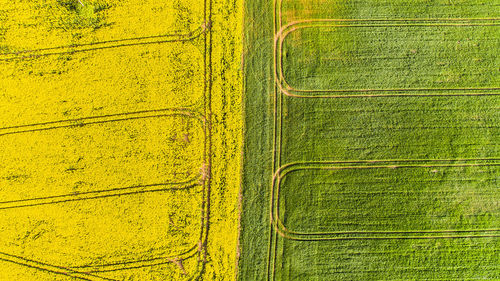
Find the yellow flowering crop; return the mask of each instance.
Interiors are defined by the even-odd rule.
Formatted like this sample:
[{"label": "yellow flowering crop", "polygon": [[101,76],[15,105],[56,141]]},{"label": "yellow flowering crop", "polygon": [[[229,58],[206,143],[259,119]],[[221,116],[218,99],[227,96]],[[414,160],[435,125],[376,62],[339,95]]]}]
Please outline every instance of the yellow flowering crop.
[{"label": "yellow flowering crop", "polygon": [[0,0],[0,280],[171,280],[187,280],[198,277],[221,280],[234,279],[237,233],[237,196],[239,185],[241,138],[241,80],[239,67],[241,36],[234,28],[241,20],[240,3],[212,16],[208,11],[228,6],[224,1],[180,0],[159,1],[147,0],[106,1],[102,0]]}]

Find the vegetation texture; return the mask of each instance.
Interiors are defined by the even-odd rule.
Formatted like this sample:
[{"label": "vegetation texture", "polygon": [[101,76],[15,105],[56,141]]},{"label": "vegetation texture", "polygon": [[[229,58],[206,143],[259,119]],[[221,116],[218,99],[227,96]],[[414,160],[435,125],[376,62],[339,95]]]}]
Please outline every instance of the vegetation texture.
[{"label": "vegetation texture", "polygon": [[241,144],[241,1],[178,0],[170,1],[122,1],[92,0],[0,1],[0,147],[0,280],[32,281],[37,280],[234,280],[237,249],[238,192],[240,186]]},{"label": "vegetation texture", "polygon": [[500,152],[500,80],[498,51],[500,47],[499,1],[467,0],[463,1],[287,0],[246,2],[245,33],[245,98],[246,124],[240,271],[239,280],[500,280],[500,214],[499,210]]}]

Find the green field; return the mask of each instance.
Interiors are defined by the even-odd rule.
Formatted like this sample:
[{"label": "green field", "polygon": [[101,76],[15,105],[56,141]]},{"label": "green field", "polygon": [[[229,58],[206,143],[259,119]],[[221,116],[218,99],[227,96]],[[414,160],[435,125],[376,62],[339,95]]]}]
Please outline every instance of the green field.
[{"label": "green field", "polygon": [[280,231],[288,237],[307,240],[321,239],[391,237],[430,237],[457,236],[458,232],[470,235],[489,231],[498,227],[500,212],[495,195],[498,184],[498,166],[492,163],[473,163],[469,161],[459,163],[408,161],[399,162],[310,164],[291,165],[279,172],[274,185],[273,216]]},{"label": "green field", "polygon": [[245,92],[246,125],[240,270],[239,280],[500,280],[500,142],[500,80],[498,52],[500,48],[500,1],[465,0],[461,1],[290,0],[276,1],[261,0],[246,3]]},{"label": "green field", "polygon": [[469,21],[443,20],[429,21],[388,20],[384,21],[339,21],[293,24],[280,33],[280,43],[276,53],[277,61],[281,63],[279,71],[282,84],[287,93],[305,96],[316,96],[320,94],[332,96],[371,94],[421,94],[469,94],[486,90],[493,92],[500,83],[497,67],[500,61],[497,54],[499,27],[493,20]]}]

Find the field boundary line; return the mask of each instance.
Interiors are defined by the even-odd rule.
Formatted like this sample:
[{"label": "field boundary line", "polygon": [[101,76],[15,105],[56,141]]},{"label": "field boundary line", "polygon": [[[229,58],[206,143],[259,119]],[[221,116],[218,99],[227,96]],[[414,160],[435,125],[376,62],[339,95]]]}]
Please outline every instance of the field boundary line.
[{"label": "field boundary line", "polygon": [[169,112],[183,114],[189,116],[193,115],[193,117],[201,119],[205,122],[205,117],[198,112],[191,109],[187,107],[175,107],[171,108],[167,108],[148,110],[126,112],[94,116],[80,117],[82,118],[65,119],[43,122],[33,123],[27,124],[15,125],[0,127],[0,132],[1,130],[21,128],[27,127],[47,125],[68,122],[74,122],[97,119],[106,118],[106,119],[111,118],[123,116],[144,114]]},{"label": "field boundary line", "polygon": [[30,124],[0,127],[0,137],[7,135],[42,131],[62,128],[81,127],[88,125],[100,124],[123,121],[152,118],[173,117],[192,118],[200,122],[202,128],[206,126],[207,121],[204,116],[195,111],[183,108],[167,108],[169,109],[164,109],[143,111],[97,116],[78,118],[73,119],[59,120]]},{"label": "field boundary line", "polygon": [[134,195],[146,193],[157,192],[171,191],[188,190],[200,185],[199,182],[201,176],[196,176],[196,177],[185,182],[172,182],[153,184],[131,186],[129,187],[113,188],[106,190],[101,190],[73,193],[42,197],[5,201],[0,202],[0,210],[30,207],[54,204],[78,201],[104,198],[120,196]]},{"label": "field boundary line", "polygon": [[46,272],[59,275],[63,275],[80,280],[95,281],[107,280],[112,281],[119,281],[119,280],[103,277],[86,272],[79,271],[71,268],[58,266],[53,265],[41,262],[28,259],[18,256],[1,252],[0,253],[0,261],[8,262],[23,266],[30,268],[35,269]]},{"label": "field boundary line", "polygon": [[203,160],[204,166],[201,172],[202,174],[203,190],[202,213],[201,220],[202,230],[199,238],[197,268],[196,272],[189,280],[197,280],[202,278],[206,268],[205,266],[208,261],[208,254],[207,250],[210,225],[210,219],[211,205],[210,201],[211,195],[212,171],[212,108],[211,100],[212,98],[212,66],[212,8],[213,0],[204,0],[204,26],[205,30],[203,38],[204,54],[203,58],[204,62],[204,86],[203,113],[205,124],[203,127],[205,139],[203,146],[204,153]]},{"label": "field boundary line", "polygon": [[[79,266],[69,267],[72,269],[92,274],[97,274],[102,273],[119,271],[131,269],[135,269],[156,266],[171,263],[175,264],[176,261],[182,261],[191,259],[196,257],[200,258],[201,251],[199,245],[194,246],[176,254],[172,254],[164,256],[140,260],[132,260],[120,262],[104,264],[102,265],[93,265]],[[198,274],[198,270],[190,274],[194,276],[194,275]],[[197,266],[199,268],[199,262]]]},{"label": "field boundary line", "polygon": [[[55,274],[64,275],[81,280],[99,281],[100,280],[110,280],[117,281],[119,280],[97,275],[104,273],[125,270],[156,266],[170,263],[175,264],[179,261],[183,261],[198,257],[199,260],[200,250],[198,245],[187,250],[175,255],[171,255],[148,259],[133,261],[129,261],[100,265],[79,266],[73,267],[67,267],[31,260],[18,256],[1,252],[0,253],[0,261],[9,262]],[[200,264],[198,261],[197,266],[197,270],[191,274],[190,279],[194,278],[199,272]]]},{"label": "field boundary line", "polygon": [[62,47],[58,47],[55,49],[64,49],[61,51],[51,51],[55,48],[49,49],[31,50],[7,54],[0,54],[0,61],[6,61],[30,59],[36,59],[36,58],[54,55],[71,54],[83,52],[101,50],[118,48],[123,47],[137,46],[146,45],[166,43],[185,42],[189,42],[198,38],[202,35],[208,33],[208,28],[206,26],[193,35],[187,38],[173,38],[169,39],[169,36],[165,37],[159,37],[160,40],[139,39],[134,42],[131,38],[131,43],[110,44],[112,43],[103,43],[100,45],[94,46],[99,43],[90,43],[82,46],[72,45]]},{"label": "field boundary line", "polygon": [[[327,240],[380,239],[406,239],[429,238],[467,238],[490,237],[500,237],[500,234],[496,235],[459,235],[437,236],[399,236],[395,237],[391,236],[363,237],[344,237],[341,235],[368,234],[415,234],[419,233],[432,234],[459,233],[477,233],[500,232],[500,229],[449,230],[402,231],[349,231],[327,232],[309,232],[311,233],[291,231],[286,227],[279,216],[279,198],[280,182],[288,173],[299,170],[335,170],[358,169],[387,169],[410,168],[458,167],[471,167],[500,166],[499,159],[492,159],[473,159],[441,160],[433,160],[429,162],[449,162],[453,161],[466,163],[440,164],[406,164],[414,162],[425,162],[426,160],[387,160],[363,161],[301,162],[291,163],[280,168],[273,176],[272,191],[272,223],[276,231],[285,238],[295,240]],[[467,163],[473,161],[497,161],[492,163]],[[392,165],[378,165],[381,163],[392,163]],[[365,164],[363,165],[353,166],[352,164]],[[365,165],[367,164],[377,164],[375,165]],[[341,164],[347,164],[343,167]]]},{"label": "field boundary line", "polygon": [[[278,117],[282,117],[279,111],[282,106],[277,104],[281,101],[281,95],[279,95],[276,85],[273,86],[273,95],[272,99],[273,107],[273,116],[272,149],[271,164],[272,172],[276,171],[280,167],[281,142],[278,138],[278,129],[281,130],[279,127]],[[270,222],[268,229],[269,236],[268,241],[268,253],[266,267],[266,273],[267,280],[274,280],[275,278],[278,241],[279,236],[277,234],[272,222],[273,222],[272,207],[273,209],[273,200],[271,199],[269,208]],[[281,26],[281,15],[277,15],[278,7],[278,0],[273,0],[273,39]],[[273,77],[276,72],[276,62],[275,64],[276,56],[276,44],[273,43]],[[273,195],[271,187],[269,191],[272,198]],[[274,78],[274,85],[276,83],[276,78]]]},{"label": "field boundary line", "polygon": [[[500,87],[445,88],[409,88],[365,89],[320,89],[316,90],[310,89],[296,89],[289,85],[285,78],[283,68],[283,57],[282,53],[283,43],[287,36],[294,31],[305,28],[330,27],[389,27],[393,26],[397,27],[404,26],[500,26],[500,21],[494,18],[495,24],[489,23],[456,23],[459,19],[450,21],[445,19],[439,20],[441,22],[453,22],[448,24],[440,23],[436,24],[428,22],[436,22],[433,20],[420,20],[414,19],[410,24],[380,24],[376,25],[368,24],[337,24],[344,21],[339,19],[308,20],[293,22],[281,28],[275,36],[274,42],[275,60],[274,65],[276,82],[282,93],[288,96],[298,98],[352,98],[375,97],[436,96],[473,96],[500,95]],[[404,20],[379,20],[376,22],[407,22]],[[371,20],[352,20],[347,23],[364,22],[374,22]],[[307,95],[303,93],[318,93],[314,95]],[[327,95],[321,93],[332,93]],[[474,19],[479,21],[484,19]],[[454,91],[458,93],[449,93]],[[362,93],[360,94],[351,94],[353,93]],[[405,94],[404,92],[411,92]]]}]

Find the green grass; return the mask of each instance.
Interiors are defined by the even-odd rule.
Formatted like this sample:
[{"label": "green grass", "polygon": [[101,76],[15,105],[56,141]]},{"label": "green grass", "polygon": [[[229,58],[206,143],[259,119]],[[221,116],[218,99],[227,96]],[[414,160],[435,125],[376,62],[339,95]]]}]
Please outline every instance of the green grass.
[{"label": "green grass", "polygon": [[315,19],[322,18],[345,19],[390,19],[433,18],[498,18],[500,15],[500,2],[497,0],[414,0],[412,1],[400,0],[294,0],[279,0],[282,4],[283,15],[282,19],[284,24],[300,19]]},{"label": "green grass", "polygon": [[[431,88],[437,92],[443,89],[486,88],[500,85],[500,76],[497,71],[500,60],[498,53],[500,26],[487,26],[494,21],[461,23],[459,24],[483,24],[476,26],[455,26],[456,22],[442,21],[437,23],[425,22],[415,23],[401,22],[365,23],[358,27],[351,23],[344,27],[345,22],[294,30],[286,36],[282,50],[284,78],[290,86],[296,89],[313,90],[406,89]],[[375,26],[379,24],[391,26]],[[439,26],[443,24],[450,26]]]},{"label": "green grass", "polygon": [[416,159],[442,159],[487,158],[498,157],[500,153],[500,110],[500,98],[495,96],[413,97],[341,98],[310,99],[283,97],[282,138],[282,162],[287,163],[299,161],[330,160]]},{"label": "green grass", "polygon": [[[400,0],[282,0],[274,8],[271,0],[247,1],[245,67],[246,123],[241,252],[239,267],[239,280],[500,280],[499,200],[500,162],[500,80],[498,52],[500,48],[499,1],[473,0],[404,1]],[[347,19],[343,21],[299,22],[319,19]],[[275,69],[283,71],[281,79],[275,80]],[[277,33],[286,23],[290,26]]]},{"label": "green grass", "polygon": [[318,280],[449,280],[499,280],[498,267],[499,262],[498,253],[499,241],[492,239],[441,239],[397,240],[361,240],[320,242],[316,241],[304,241],[280,240],[280,250],[277,262],[278,268],[275,280]]},{"label": "green grass", "polygon": [[[356,231],[377,231],[381,232],[396,231],[406,232],[416,231],[410,235],[422,237],[431,235],[425,231],[459,230],[463,231],[499,228],[500,222],[500,210],[498,206],[499,166],[491,166],[487,163],[465,163],[458,164],[423,162],[402,162],[398,163],[380,163],[376,165],[359,164],[355,165],[325,165],[321,167],[306,167],[302,170],[292,170],[284,175],[274,204],[279,205],[279,217],[288,230],[307,234],[320,233],[325,237],[335,238],[342,233]],[[368,234],[363,236],[386,236],[381,233],[377,235]],[[392,165],[401,165],[394,169]]]}]

